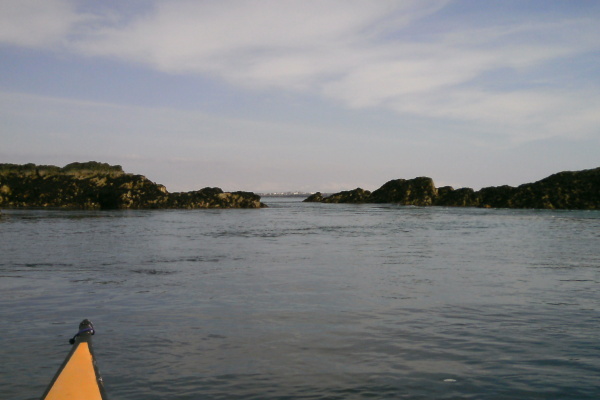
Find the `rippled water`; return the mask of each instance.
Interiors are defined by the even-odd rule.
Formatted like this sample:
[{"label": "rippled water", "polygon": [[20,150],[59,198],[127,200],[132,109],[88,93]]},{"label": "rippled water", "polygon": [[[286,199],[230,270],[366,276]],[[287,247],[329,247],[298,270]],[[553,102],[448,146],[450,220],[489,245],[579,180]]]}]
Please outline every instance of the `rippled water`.
[{"label": "rippled water", "polygon": [[269,209],[253,210],[119,211],[98,212],[7,210],[0,217],[0,398],[13,399],[38,399],[69,349],[68,341],[82,318],[90,318],[96,326],[94,345],[109,399],[393,399],[600,398],[600,212],[419,208],[388,205],[335,205],[302,203],[294,199],[265,198]]}]

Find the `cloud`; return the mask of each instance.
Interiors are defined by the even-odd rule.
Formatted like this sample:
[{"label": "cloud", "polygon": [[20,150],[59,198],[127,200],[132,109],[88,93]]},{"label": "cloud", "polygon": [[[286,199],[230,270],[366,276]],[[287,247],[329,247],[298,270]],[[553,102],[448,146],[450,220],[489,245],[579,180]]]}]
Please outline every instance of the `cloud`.
[{"label": "cloud", "polygon": [[87,20],[88,16],[76,12],[71,2],[62,0],[8,0],[0,2],[0,43],[28,47],[40,47],[53,46],[65,41],[75,26]]},{"label": "cloud", "polygon": [[[264,0],[259,2],[178,0],[140,2],[138,12],[96,11],[93,17],[77,8],[81,4],[64,0],[22,0],[2,3],[0,10],[0,41],[25,46],[51,46],[60,43],[65,49],[92,57],[107,57],[140,64],[171,74],[197,74],[214,77],[238,87],[255,90],[300,92],[322,97],[346,107],[362,109],[375,108],[391,110],[399,114],[488,125],[488,130],[504,130],[518,140],[529,140],[556,135],[573,135],[571,126],[582,134],[590,133],[598,121],[593,111],[599,105],[598,97],[589,94],[584,83],[573,81],[565,85],[551,75],[554,63],[599,51],[600,28],[594,16],[538,16],[514,10],[508,19],[490,12],[478,13],[479,20],[469,20],[469,9],[460,10],[460,2],[428,1],[305,0],[301,1]],[[538,85],[532,84],[532,75],[543,79]],[[454,6],[454,13],[443,13]]]},{"label": "cloud", "polygon": [[[354,108],[389,108],[402,114],[483,124],[488,131],[501,129],[515,140],[531,140],[558,135],[580,135],[595,134],[600,117],[594,118],[594,111],[600,104],[600,99],[587,87],[572,81],[569,87],[555,77],[545,78],[556,60],[571,60],[579,55],[597,50],[600,46],[594,39],[599,32],[591,27],[593,21],[585,19],[552,23],[528,23],[524,25],[487,27],[478,29],[467,28],[438,35],[420,43],[400,41],[381,45],[380,51],[367,62],[351,68],[323,85],[323,94]],[[538,87],[529,77],[539,70]]]},{"label": "cloud", "polygon": [[157,3],[154,10],[134,19],[124,26],[107,26],[74,43],[78,50],[91,55],[111,56],[147,64],[167,72],[189,72],[212,73],[235,83],[260,86],[299,87],[320,77],[343,70],[348,62],[358,62],[358,57],[350,56],[360,45],[363,49],[369,46],[369,39],[393,20],[396,24],[407,24],[414,15],[421,15],[425,7],[417,6],[411,2],[400,3],[387,1],[374,2],[360,1],[290,1],[266,0],[259,3],[234,1],[214,2],[174,1]]},{"label": "cloud", "polygon": [[[419,20],[437,11],[445,5],[445,1],[431,2],[355,1],[290,1],[266,0],[256,3],[235,1],[207,2],[173,0],[168,2],[155,2],[155,6],[125,21],[106,18],[105,26],[99,26],[71,42],[74,49],[91,55],[108,56],[143,63],[167,72],[178,73],[211,73],[239,83],[248,82],[268,86],[277,83],[285,88],[285,83],[295,86],[297,80],[306,80],[318,84],[345,77],[351,80],[357,69],[364,68],[379,72],[382,65],[399,66],[398,74],[410,80],[415,72],[436,80],[435,73],[448,71],[440,75],[451,79],[442,84],[457,84],[486,70],[500,67],[523,68],[546,60],[579,52],[596,41],[598,31],[592,19],[540,23],[535,21],[504,23],[476,29],[447,24],[433,33],[419,33]],[[427,88],[432,84],[419,79],[413,86],[420,84]]]}]

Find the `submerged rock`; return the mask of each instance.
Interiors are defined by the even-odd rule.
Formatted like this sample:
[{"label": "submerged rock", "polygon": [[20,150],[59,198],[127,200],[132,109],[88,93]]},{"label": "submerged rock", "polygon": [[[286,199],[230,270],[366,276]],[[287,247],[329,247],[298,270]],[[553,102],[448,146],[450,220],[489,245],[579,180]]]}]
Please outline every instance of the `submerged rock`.
[{"label": "submerged rock", "polygon": [[0,164],[0,206],[7,208],[29,207],[36,208],[110,209],[195,208],[256,208],[265,207],[259,196],[249,192],[239,192],[227,193],[218,188],[208,188],[185,193],[169,193],[164,186],[153,182],[143,176],[125,173],[120,166],[112,166],[103,163],[90,162],[86,163],[73,163],[61,168],[54,166],[37,166],[33,164],[18,165],[12,164]]}]

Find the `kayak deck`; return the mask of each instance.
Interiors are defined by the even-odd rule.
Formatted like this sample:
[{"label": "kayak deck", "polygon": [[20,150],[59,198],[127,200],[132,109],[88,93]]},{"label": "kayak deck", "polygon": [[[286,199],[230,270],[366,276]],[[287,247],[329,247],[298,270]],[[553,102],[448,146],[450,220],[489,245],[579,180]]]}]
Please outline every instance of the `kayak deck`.
[{"label": "kayak deck", "polygon": [[79,331],[71,341],[73,347],[51,382],[41,399],[46,400],[106,400],[101,378],[97,369],[93,351],[91,337],[94,333],[93,326],[89,320],[83,320],[79,327]]}]

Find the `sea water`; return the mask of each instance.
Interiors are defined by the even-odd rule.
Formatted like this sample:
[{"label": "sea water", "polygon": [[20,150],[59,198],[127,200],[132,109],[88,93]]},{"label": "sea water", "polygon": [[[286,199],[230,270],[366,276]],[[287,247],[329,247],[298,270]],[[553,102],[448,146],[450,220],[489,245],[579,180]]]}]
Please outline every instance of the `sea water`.
[{"label": "sea water", "polygon": [[301,203],[297,198],[263,198],[270,208],[255,210],[172,210],[110,211],[4,210],[0,220],[0,399],[38,399],[69,350],[68,341],[83,318],[90,318],[95,325],[94,347],[109,399],[470,399],[600,399],[600,211],[513,210]]}]

